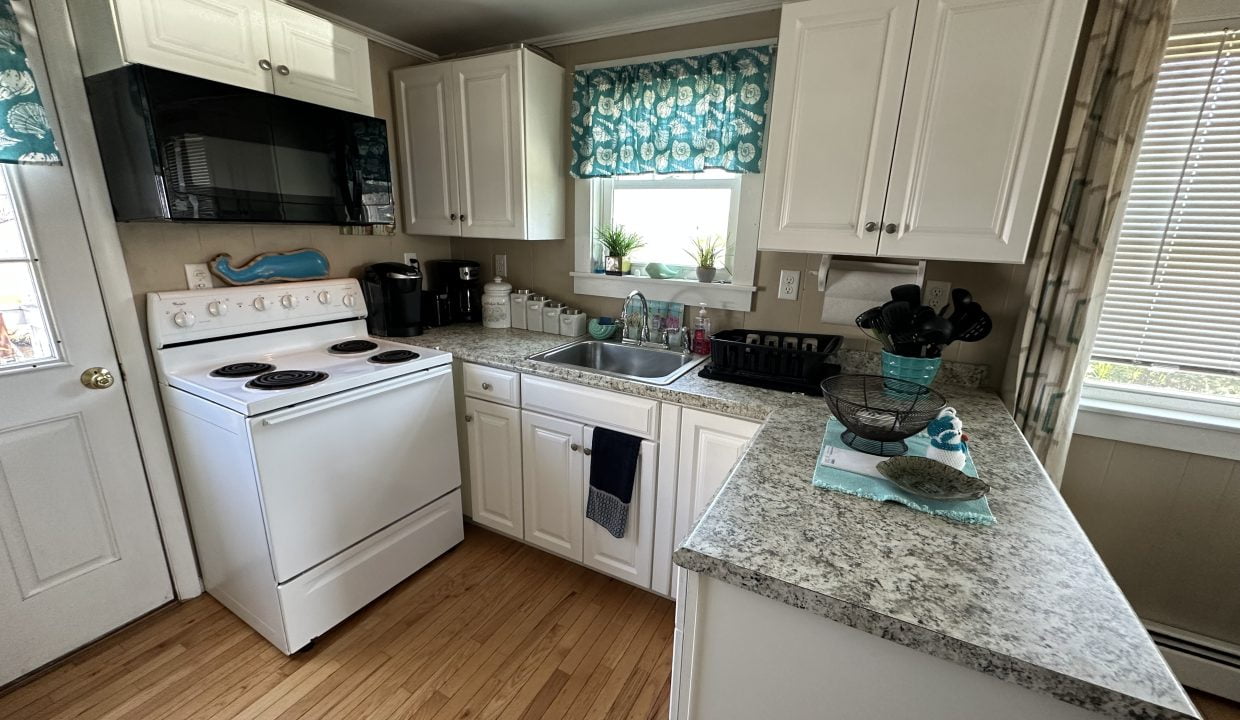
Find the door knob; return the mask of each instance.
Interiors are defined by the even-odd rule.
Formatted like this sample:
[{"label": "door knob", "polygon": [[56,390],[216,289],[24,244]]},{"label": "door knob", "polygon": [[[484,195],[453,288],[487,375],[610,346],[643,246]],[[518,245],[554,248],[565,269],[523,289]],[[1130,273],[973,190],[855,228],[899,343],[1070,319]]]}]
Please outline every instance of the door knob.
[{"label": "door knob", "polygon": [[466,215],[462,213],[460,216],[460,220],[463,222],[467,221],[466,220]]},{"label": "door knob", "polygon": [[100,367],[92,367],[84,371],[80,378],[81,383],[87,388],[100,390],[109,388],[115,383],[115,379],[111,372],[104,368]]},{"label": "door knob", "polygon": [[588,456],[592,454],[592,449],[590,448],[585,448],[583,451],[584,455]]},{"label": "door knob", "polygon": [[888,223],[884,229],[887,234],[895,234],[898,229],[897,225],[894,223]]},{"label": "door knob", "polygon": [[579,444],[573,442],[570,446],[571,450],[575,452],[579,450],[580,448]]},{"label": "door knob", "polygon": [[273,68],[271,63],[268,59],[265,58],[258,60],[258,64],[261,69],[265,71],[269,71]]},{"label": "door knob", "polygon": [[492,389],[492,385],[488,382],[484,382],[481,384],[481,388],[488,391]]},{"label": "door knob", "polygon": [[286,76],[290,75],[290,70],[288,66],[281,64],[276,67],[277,72],[281,75]]},{"label": "door knob", "polygon": [[457,212],[456,214],[455,212],[450,214],[450,220],[452,221],[456,221],[458,217]]},{"label": "door knob", "polygon": [[473,418],[471,414],[467,414],[464,416],[464,420],[468,423],[468,422],[472,422]]},{"label": "door knob", "polygon": [[873,221],[868,221],[864,226],[864,230],[867,232],[875,232],[878,228],[878,223]]}]

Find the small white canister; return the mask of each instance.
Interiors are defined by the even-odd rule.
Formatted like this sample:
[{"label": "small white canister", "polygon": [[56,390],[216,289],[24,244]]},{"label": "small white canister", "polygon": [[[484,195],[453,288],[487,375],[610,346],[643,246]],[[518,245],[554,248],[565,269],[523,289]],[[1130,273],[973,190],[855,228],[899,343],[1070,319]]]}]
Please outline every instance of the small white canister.
[{"label": "small white canister", "polygon": [[563,312],[566,306],[562,303],[549,300],[543,304],[543,319],[542,332],[552,334],[560,334],[560,323],[559,319]]},{"label": "small white canister", "polygon": [[533,294],[531,290],[525,289],[515,290],[510,296],[511,327],[518,329],[527,329],[526,304],[527,299]]},{"label": "small white canister", "polygon": [[542,331],[543,327],[543,306],[547,299],[543,296],[530,294],[526,299],[525,305],[526,315],[526,329],[533,331]]},{"label": "small white canister", "polygon": [[575,337],[583,335],[587,332],[588,322],[588,317],[584,312],[578,309],[570,308],[566,308],[559,317],[560,325],[560,334],[564,336]]},{"label": "small white canister", "polygon": [[481,299],[481,305],[483,324],[484,328],[499,329],[506,329],[511,327],[510,295],[513,287],[497,275],[493,281],[485,284],[483,288],[483,295]]}]

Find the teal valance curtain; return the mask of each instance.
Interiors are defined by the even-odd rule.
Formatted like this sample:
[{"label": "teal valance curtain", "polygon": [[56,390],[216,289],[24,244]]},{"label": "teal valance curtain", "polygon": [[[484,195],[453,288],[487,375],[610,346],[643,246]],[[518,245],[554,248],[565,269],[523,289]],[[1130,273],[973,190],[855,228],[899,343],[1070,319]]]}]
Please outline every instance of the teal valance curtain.
[{"label": "teal valance curtain", "polygon": [[46,112],[28,62],[22,39],[20,26],[11,0],[0,0],[0,161],[5,163],[46,165],[62,163]]},{"label": "teal valance curtain", "polygon": [[774,47],[760,46],[641,64],[578,71],[574,75],[570,119],[572,151],[570,174],[582,178],[648,173],[696,172],[711,168],[744,173],[759,173],[768,106]]}]

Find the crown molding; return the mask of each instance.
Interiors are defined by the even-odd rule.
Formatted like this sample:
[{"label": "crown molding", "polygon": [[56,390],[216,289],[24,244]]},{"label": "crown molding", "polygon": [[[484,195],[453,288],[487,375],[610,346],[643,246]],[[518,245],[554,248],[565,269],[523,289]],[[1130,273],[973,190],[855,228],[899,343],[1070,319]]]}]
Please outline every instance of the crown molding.
[{"label": "crown molding", "polygon": [[277,0],[286,4],[293,6],[363,35],[375,42],[423,60],[432,61],[438,60],[440,56],[437,54],[333,13],[325,11],[304,0]]},{"label": "crown molding", "polygon": [[631,19],[527,39],[523,42],[543,47],[551,47],[586,41],[719,19],[780,8],[784,3],[780,0],[730,0],[712,6],[644,15],[640,18]]}]

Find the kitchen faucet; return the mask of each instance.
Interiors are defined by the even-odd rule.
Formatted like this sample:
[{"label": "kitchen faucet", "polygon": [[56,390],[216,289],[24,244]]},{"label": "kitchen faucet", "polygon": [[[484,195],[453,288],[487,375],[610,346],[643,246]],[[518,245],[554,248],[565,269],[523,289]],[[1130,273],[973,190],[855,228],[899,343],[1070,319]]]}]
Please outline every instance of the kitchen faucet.
[{"label": "kitchen faucet", "polygon": [[622,341],[627,340],[625,333],[627,329],[628,308],[631,301],[636,297],[641,300],[641,305],[642,321],[637,342],[640,344],[645,344],[649,342],[649,307],[648,302],[644,294],[637,290],[633,290],[627,296],[622,306],[621,317],[622,322],[621,331],[621,335]]}]

